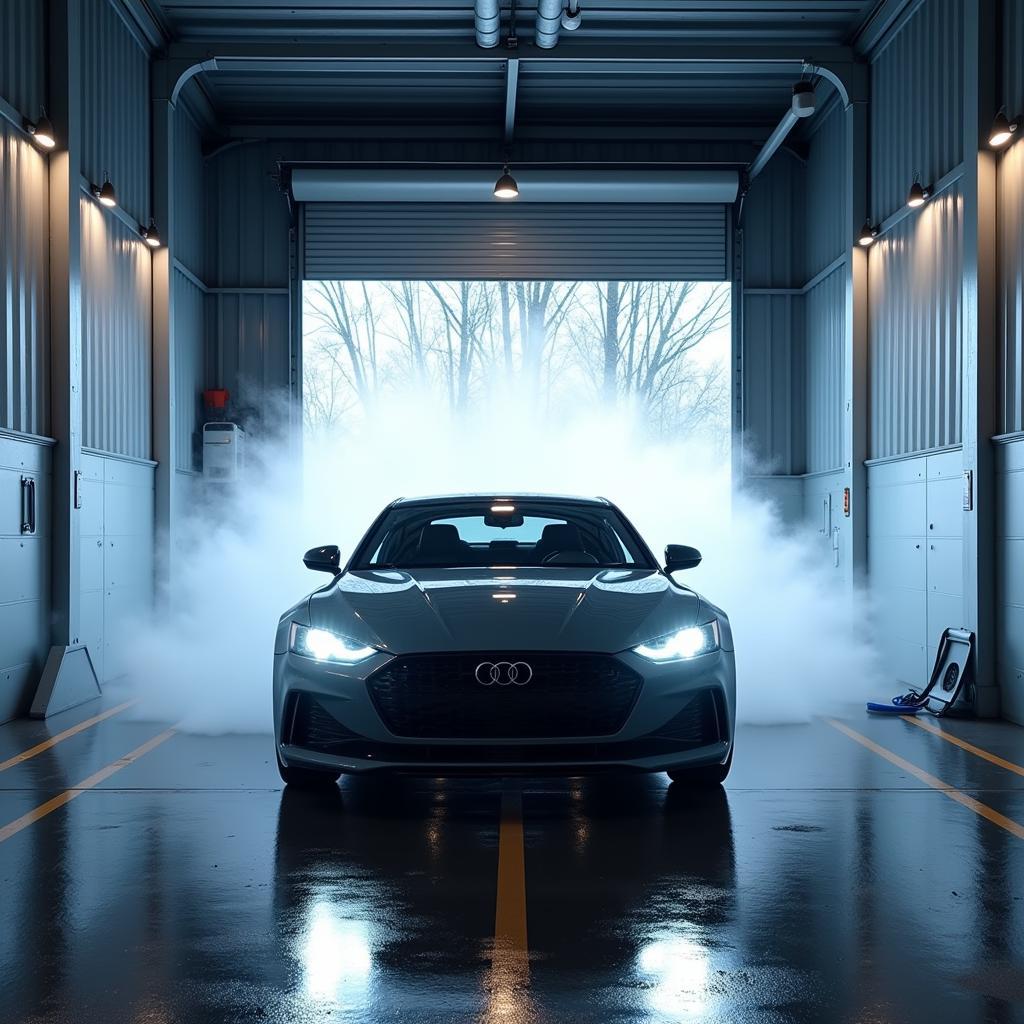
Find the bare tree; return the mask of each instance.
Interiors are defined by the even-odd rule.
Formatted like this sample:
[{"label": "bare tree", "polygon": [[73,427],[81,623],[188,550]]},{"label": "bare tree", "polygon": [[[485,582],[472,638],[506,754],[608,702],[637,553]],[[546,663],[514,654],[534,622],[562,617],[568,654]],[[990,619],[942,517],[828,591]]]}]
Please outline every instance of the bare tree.
[{"label": "bare tree", "polygon": [[332,362],[340,375],[347,380],[364,406],[371,406],[380,384],[378,369],[377,318],[368,291],[367,282],[350,283],[339,281],[315,282],[307,296],[306,315],[314,330],[322,331],[327,338],[321,343],[324,356]]}]

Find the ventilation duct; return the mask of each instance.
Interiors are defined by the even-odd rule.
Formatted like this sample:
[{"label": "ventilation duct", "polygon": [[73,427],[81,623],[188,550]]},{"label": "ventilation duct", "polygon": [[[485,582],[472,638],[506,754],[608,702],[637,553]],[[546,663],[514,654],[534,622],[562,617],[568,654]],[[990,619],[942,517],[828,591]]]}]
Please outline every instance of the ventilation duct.
[{"label": "ventilation duct", "polygon": [[499,45],[501,25],[500,0],[475,0],[474,11],[475,31],[477,45],[483,48],[493,48]]},{"label": "ventilation duct", "polygon": [[553,48],[558,45],[561,24],[562,8],[562,0],[538,0],[535,41],[537,46],[541,48]]}]

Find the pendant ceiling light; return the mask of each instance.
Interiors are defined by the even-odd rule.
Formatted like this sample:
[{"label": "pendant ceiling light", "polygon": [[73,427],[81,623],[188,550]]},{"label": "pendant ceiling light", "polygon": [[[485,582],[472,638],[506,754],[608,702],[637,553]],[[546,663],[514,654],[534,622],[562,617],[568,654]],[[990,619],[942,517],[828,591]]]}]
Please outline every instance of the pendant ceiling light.
[{"label": "pendant ceiling light", "polygon": [[512,176],[508,164],[505,164],[501,175],[495,184],[493,194],[495,198],[507,200],[516,199],[519,195],[519,189],[516,181]]}]

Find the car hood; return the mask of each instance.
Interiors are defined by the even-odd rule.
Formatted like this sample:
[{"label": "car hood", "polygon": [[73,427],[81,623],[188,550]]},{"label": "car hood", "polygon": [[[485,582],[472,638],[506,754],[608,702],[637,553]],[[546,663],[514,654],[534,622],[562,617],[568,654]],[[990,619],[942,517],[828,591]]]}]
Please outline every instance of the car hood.
[{"label": "car hood", "polygon": [[614,653],[697,621],[700,597],[656,571],[555,567],[524,569],[478,569],[398,571],[386,570],[347,572],[309,599],[310,625],[341,633],[396,654],[453,651],[582,651]]}]

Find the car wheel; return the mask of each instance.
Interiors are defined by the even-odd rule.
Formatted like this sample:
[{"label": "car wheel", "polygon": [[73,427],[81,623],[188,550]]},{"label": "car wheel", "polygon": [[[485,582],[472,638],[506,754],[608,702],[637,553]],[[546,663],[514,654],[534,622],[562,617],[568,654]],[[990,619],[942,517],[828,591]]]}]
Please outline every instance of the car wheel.
[{"label": "car wheel", "polygon": [[723,764],[670,770],[666,773],[673,783],[679,783],[690,786],[717,786],[726,780],[731,768],[733,752],[731,748],[728,757]]},{"label": "car wheel", "polygon": [[340,776],[340,772],[327,769],[311,769],[294,766],[285,766],[278,755],[277,763],[280,776],[287,785],[305,789],[324,788],[334,785]]}]

